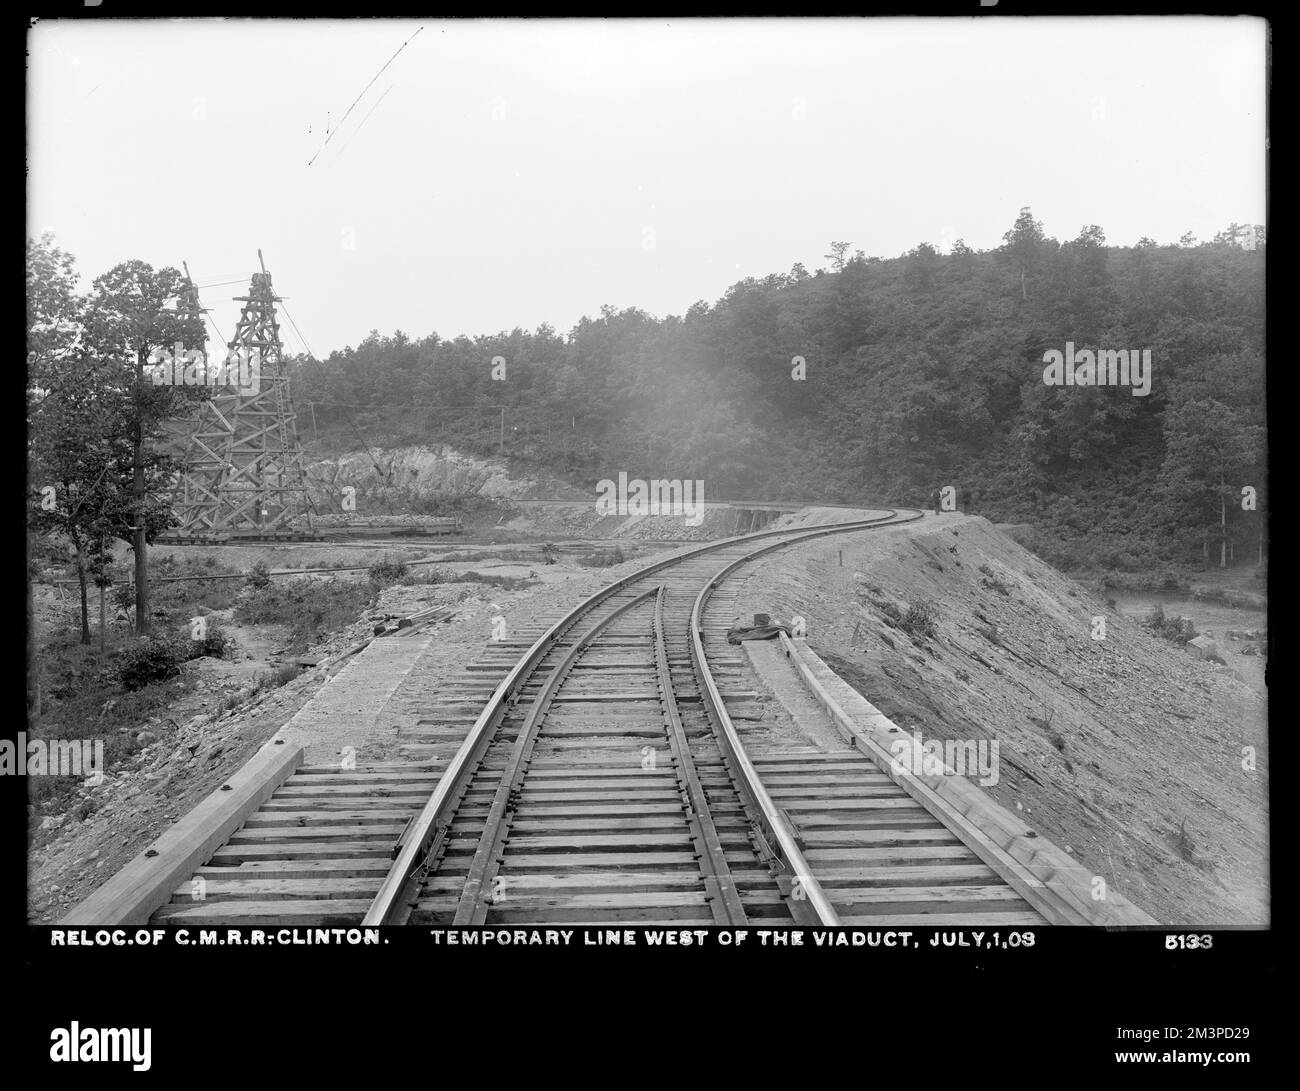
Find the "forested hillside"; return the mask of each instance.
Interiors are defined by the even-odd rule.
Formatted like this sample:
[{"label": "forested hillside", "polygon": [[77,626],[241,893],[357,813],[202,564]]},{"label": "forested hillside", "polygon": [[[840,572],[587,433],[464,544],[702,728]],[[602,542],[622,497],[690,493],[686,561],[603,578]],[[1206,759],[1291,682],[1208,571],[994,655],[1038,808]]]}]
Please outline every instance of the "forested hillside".
[{"label": "forested hillside", "polygon": [[[828,268],[744,279],[713,305],[698,301],[681,318],[606,307],[562,337],[550,328],[447,340],[372,333],[360,346],[299,367],[296,398],[314,405],[317,426],[343,444],[447,440],[475,450],[496,449],[503,405],[505,450],[585,481],[617,475],[700,478],[709,496],[924,503],[933,487],[949,484],[974,496],[975,510],[996,520],[1034,523],[1050,538],[1057,562],[1133,569],[1161,562],[1213,561],[1224,554],[1257,558],[1261,513],[1242,510],[1242,486],[1253,486],[1262,510],[1265,490],[1263,229],[1234,225],[1211,242],[1108,247],[1098,226],[1058,244],[1025,209],[995,252],[974,252],[959,240],[945,256],[926,244],[897,259],[881,260],[833,243]],[[1123,387],[1046,386],[1043,376],[1046,351],[1079,348],[1151,350],[1150,394]]]}]

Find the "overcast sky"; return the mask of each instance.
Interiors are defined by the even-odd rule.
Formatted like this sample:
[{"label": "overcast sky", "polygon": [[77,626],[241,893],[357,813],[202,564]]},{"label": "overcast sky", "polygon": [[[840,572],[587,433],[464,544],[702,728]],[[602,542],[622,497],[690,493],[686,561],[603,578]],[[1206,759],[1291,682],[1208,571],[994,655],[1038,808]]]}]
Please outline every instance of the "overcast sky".
[{"label": "overcast sky", "polygon": [[[372,329],[449,337],[550,323],[561,333],[605,303],[676,315],[744,277],[822,266],[832,238],[887,258],[927,241],[945,250],[959,237],[978,250],[995,247],[1024,204],[1062,241],[1096,222],[1112,244],[1211,236],[1230,222],[1265,222],[1265,23],[1252,19],[1017,19],[773,21],[86,21],[38,24],[29,39],[28,234],[49,230],[76,258],[84,282],[128,258],[190,268],[200,286],[249,277],[259,246],[291,313],[316,354],[358,343]],[[238,284],[201,291],[224,337],[233,331]],[[286,323],[287,348],[301,347]]]}]

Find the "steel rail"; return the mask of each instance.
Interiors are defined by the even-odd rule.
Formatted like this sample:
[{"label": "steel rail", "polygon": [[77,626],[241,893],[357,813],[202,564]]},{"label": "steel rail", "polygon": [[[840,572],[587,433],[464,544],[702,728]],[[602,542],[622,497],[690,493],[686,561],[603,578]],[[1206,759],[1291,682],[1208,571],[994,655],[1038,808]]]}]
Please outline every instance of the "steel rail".
[{"label": "steel rail", "polygon": [[705,887],[705,894],[716,924],[727,926],[744,925],[748,919],[728,863],[689,744],[672,684],[671,668],[668,657],[663,612],[668,589],[661,584],[656,597],[654,619],[654,650],[658,690],[670,748],[674,757],[679,787]]},{"label": "steel rail", "polygon": [[[538,637],[497,686],[444,772],[427,803],[408,830],[397,855],[361,923],[368,926],[392,923],[405,916],[418,873],[427,867],[450,809],[467,787],[470,775],[488,746],[506,712],[507,701],[517,699],[522,686],[538,664],[582,616],[633,583],[690,558],[724,549],[741,542],[780,537],[786,540],[745,556],[749,557],[783,545],[836,533],[843,533],[894,523],[898,510],[880,509],[886,513],[878,518],[804,528],[786,528],[721,539],[677,553],[628,574],[592,594]],[[922,518],[919,510],[913,518]]]},{"label": "steel rail", "polygon": [[[773,801],[752,763],[730,717],[708,664],[703,642],[702,617],[704,608],[714,589],[736,569],[789,543],[777,542],[751,552],[727,565],[713,576],[697,596],[690,618],[691,653],[703,700],[733,779],[748,802],[751,821],[757,823],[761,836],[779,865],[777,880],[787,898],[793,916],[801,923],[818,923],[830,926],[840,925],[840,918],[812,871],[788,817]],[[844,525],[838,525],[835,530],[822,530],[794,540],[803,541],[835,532]],[[916,514],[888,525],[914,521],[922,517],[922,513],[913,509]]]},{"label": "steel rail", "polygon": [[484,924],[494,895],[484,893],[484,887],[494,887],[518,794],[529,765],[540,728],[558,691],[569,673],[590,644],[606,629],[625,614],[659,592],[653,588],[638,595],[598,621],[577,640],[550,672],[533,703],[516,739],[495,793],[475,855],[470,865],[453,922],[455,926]]}]

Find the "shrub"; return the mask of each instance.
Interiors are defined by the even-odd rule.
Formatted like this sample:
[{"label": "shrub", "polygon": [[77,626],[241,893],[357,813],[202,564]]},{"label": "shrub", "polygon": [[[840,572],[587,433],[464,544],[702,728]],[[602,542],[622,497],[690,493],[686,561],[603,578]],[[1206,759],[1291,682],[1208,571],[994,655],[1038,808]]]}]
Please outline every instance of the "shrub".
[{"label": "shrub", "polygon": [[351,624],[371,602],[371,591],[365,586],[351,581],[305,578],[286,583],[273,584],[262,592],[239,603],[235,608],[234,617],[237,622],[245,624],[278,624],[290,629],[289,650],[295,653],[303,651],[323,635]]},{"label": "shrub", "polygon": [[1158,602],[1142,621],[1143,626],[1158,636],[1175,643],[1182,644],[1194,638],[1198,635],[1190,619],[1184,618],[1167,618],[1162,607]]},{"label": "shrub", "polygon": [[1011,592],[1011,586],[1004,581],[987,565],[979,565],[979,571],[985,575],[980,582],[982,586],[1005,596],[1009,596]]},{"label": "shrub", "polygon": [[[193,680],[181,674],[162,682],[123,692],[118,670],[131,645],[110,655],[112,666],[72,673],[73,663],[45,662],[42,672],[51,676],[51,685],[43,693],[43,716],[33,730],[33,736],[54,739],[103,739],[105,766],[111,770],[141,748],[136,737],[150,719],[166,720],[185,695],[193,691]],[[28,803],[46,813],[61,813],[74,805],[83,777],[39,776],[28,779]],[[154,725],[153,730],[160,735],[167,734],[164,726]]]},{"label": "shrub", "polygon": [[375,588],[383,588],[393,585],[407,575],[408,569],[406,564],[399,560],[391,560],[385,558],[372,564],[368,570],[368,579]]},{"label": "shrub", "polygon": [[[220,563],[214,556],[187,557],[179,561],[173,556],[166,555],[150,561],[151,577],[159,579],[154,588],[152,597],[156,615],[169,620],[187,619],[193,616],[199,606],[221,611],[234,603],[241,589],[239,580],[204,578],[219,575],[235,575],[237,570]],[[196,577],[162,582],[161,577],[173,577],[177,576]]]},{"label": "shrub", "polygon": [[190,640],[187,658],[192,659],[203,657],[224,658],[226,654],[233,646],[233,641],[223,630],[214,625],[208,625],[205,637],[201,640]]},{"label": "shrub", "polygon": [[250,587],[257,589],[265,588],[270,584],[271,579],[269,566],[263,561],[258,561],[252,568],[249,573],[247,582]]},{"label": "shrub", "polygon": [[446,573],[432,566],[424,566],[417,570],[402,576],[398,582],[404,586],[429,585],[436,585],[446,582]]},{"label": "shrub", "polygon": [[412,513],[439,517],[470,516],[485,518],[491,515],[507,516],[515,511],[506,503],[493,497],[486,497],[474,492],[453,494],[435,495],[418,497],[409,495],[405,498],[405,505]]},{"label": "shrub", "polygon": [[868,597],[868,601],[880,611],[887,623],[896,627],[901,624],[903,617],[903,612],[893,601],[883,598]]},{"label": "shrub", "polygon": [[179,674],[183,657],[173,642],[164,637],[155,635],[134,645],[125,651],[118,672],[118,680],[123,689],[129,691],[139,690],[150,684],[165,681]]},{"label": "shrub", "polygon": [[910,605],[907,611],[902,617],[899,623],[901,628],[911,637],[924,639],[933,638],[936,634],[935,624],[936,612],[933,604],[927,601],[919,601]]},{"label": "shrub", "polygon": [[276,670],[259,674],[255,681],[255,691],[260,692],[282,686],[296,678],[302,671],[301,666],[295,663],[281,665]]},{"label": "shrub", "polygon": [[1160,574],[1159,589],[1167,591],[1187,591],[1190,586],[1188,579],[1184,576],[1166,567]]}]

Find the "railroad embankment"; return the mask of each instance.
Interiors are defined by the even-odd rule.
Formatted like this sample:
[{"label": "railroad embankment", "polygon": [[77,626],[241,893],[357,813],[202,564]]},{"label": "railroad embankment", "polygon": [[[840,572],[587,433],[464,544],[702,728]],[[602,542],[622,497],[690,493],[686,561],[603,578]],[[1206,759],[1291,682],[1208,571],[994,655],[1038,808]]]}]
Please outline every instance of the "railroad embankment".
[{"label": "railroad embankment", "polygon": [[1264,923],[1268,921],[1266,701],[1234,670],[1235,648],[1225,650],[1226,666],[1196,657],[1192,650],[1159,637],[1044,563],[980,517],[937,515],[908,526],[816,541],[763,559],[743,586],[737,616],[758,612],[805,619],[809,644],[841,675],[905,730],[936,740],[999,739],[999,777],[986,791],[1098,874],[1111,876],[1127,898],[1166,923]]}]

